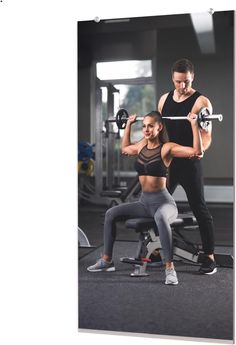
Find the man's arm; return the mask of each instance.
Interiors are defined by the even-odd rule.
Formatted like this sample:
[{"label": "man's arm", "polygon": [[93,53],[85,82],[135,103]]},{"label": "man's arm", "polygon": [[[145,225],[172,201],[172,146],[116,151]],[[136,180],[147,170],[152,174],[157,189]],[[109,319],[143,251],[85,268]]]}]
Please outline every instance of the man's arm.
[{"label": "man's arm", "polygon": [[[209,109],[210,114],[212,114],[213,110],[212,104],[208,98],[204,96],[200,96],[196,101],[192,109],[192,112],[196,114],[198,114],[199,113],[201,109],[205,107]],[[208,130],[201,129],[201,135],[202,139],[203,149],[205,151],[210,147],[212,140],[212,121],[210,121],[208,126],[207,129]]]},{"label": "man's arm", "polygon": [[163,106],[165,102],[168,95],[168,93],[165,94],[161,96],[157,106],[157,111],[160,112],[161,115],[162,113]]},{"label": "man's arm", "polygon": [[[200,112],[201,108],[208,107],[209,111],[211,115],[213,111],[212,105],[210,101],[207,97],[203,96],[200,96],[196,101],[193,107],[191,112],[197,114]],[[212,122],[210,122],[208,127],[207,130],[201,129],[200,133],[201,133],[202,142],[203,148],[203,152],[207,150],[210,146],[212,141]],[[161,96],[157,106],[157,110],[162,114],[162,110],[165,102],[168,95],[168,93],[165,94]],[[203,155],[198,157],[200,158],[204,156]]]}]

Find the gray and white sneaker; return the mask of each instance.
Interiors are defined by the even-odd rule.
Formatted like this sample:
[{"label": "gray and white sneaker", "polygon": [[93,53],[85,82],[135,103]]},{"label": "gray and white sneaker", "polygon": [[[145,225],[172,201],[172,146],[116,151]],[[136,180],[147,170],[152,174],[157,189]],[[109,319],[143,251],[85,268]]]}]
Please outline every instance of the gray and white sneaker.
[{"label": "gray and white sneaker", "polygon": [[105,259],[100,258],[94,265],[88,267],[87,270],[90,272],[98,272],[105,271],[110,272],[115,271],[115,269],[113,261],[109,262],[104,260]]},{"label": "gray and white sneaker", "polygon": [[173,268],[169,268],[171,269],[165,269],[166,278],[165,283],[167,285],[176,285],[178,284],[178,280],[176,272]]}]

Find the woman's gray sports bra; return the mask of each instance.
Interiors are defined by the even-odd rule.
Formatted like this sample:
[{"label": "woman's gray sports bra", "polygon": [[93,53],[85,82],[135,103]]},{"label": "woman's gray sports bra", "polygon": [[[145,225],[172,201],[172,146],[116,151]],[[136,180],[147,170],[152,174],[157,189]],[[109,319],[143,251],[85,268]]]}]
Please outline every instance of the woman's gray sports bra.
[{"label": "woman's gray sports bra", "polygon": [[165,165],[162,159],[161,155],[161,151],[163,144],[162,144],[157,147],[153,149],[148,149],[146,144],[141,150],[135,163],[135,169],[138,173],[139,176],[144,176],[142,175],[148,176],[163,177],[167,177],[168,173],[168,169]]}]

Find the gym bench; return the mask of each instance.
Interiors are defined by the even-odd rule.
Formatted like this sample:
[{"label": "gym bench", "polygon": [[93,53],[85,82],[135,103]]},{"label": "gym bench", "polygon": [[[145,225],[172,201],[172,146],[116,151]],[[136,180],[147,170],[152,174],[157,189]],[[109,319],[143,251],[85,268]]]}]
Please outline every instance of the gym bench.
[{"label": "gym bench", "polygon": [[141,189],[137,175],[135,178],[125,191],[117,190],[106,190],[101,192],[100,194],[101,196],[106,198],[109,200],[108,207],[109,208],[120,204],[134,199],[138,197],[135,197],[140,193]]},{"label": "gym bench", "polygon": [[[125,224],[127,229],[134,229],[139,235],[139,240],[135,258],[124,257],[120,259],[121,262],[134,265],[134,271],[130,275],[134,277],[141,276],[147,276],[148,274],[146,271],[148,263],[151,263],[150,256],[155,250],[159,250],[162,256],[162,248],[156,224],[153,218],[136,218],[127,220]],[[179,214],[178,218],[171,224],[173,239],[173,254],[192,263],[199,264],[203,262],[204,254],[198,245],[188,240],[181,232],[183,230],[194,230],[198,228],[196,218],[191,214]],[[228,267],[233,268],[233,258],[231,255],[214,253],[217,266]]]}]

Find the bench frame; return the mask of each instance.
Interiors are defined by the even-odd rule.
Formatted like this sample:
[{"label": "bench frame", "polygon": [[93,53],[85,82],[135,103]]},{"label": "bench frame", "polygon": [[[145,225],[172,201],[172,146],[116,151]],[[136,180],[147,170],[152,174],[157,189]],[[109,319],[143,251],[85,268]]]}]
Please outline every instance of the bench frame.
[{"label": "bench frame", "polygon": [[[124,257],[120,259],[121,262],[131,264],[134,266],[134,271],[130,275],[133,277],[148,276],[147,269],[148,266],[151,262],[150,257],[155,250],[159,250],[162,256],[162,248],[155,222],[153,218],[137,218],[135,219],[129,219],[126,223],[126,228],[134,229],[139,235],[139,239],[135,257]],[[198,229],[196,218],[190,214],[181,214],[171,225],[173,236],[173,254],[176,256],[195,264],[200,264],[203,262],[204,254],[200,247],[196,244],[187,240],[181,232],[184,229],[194,230]],[[215,253],[215,258],[218,266],[233,268],[233,257],[227,254]]]}]

